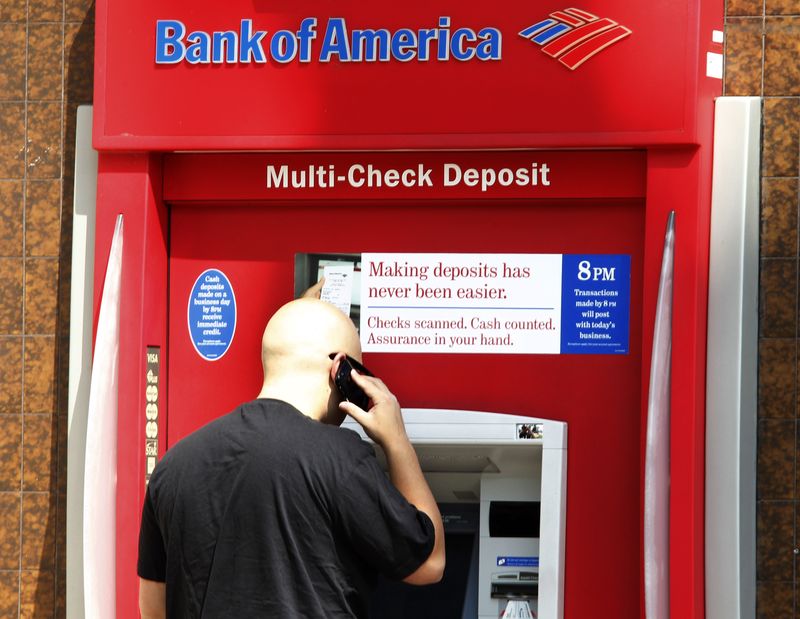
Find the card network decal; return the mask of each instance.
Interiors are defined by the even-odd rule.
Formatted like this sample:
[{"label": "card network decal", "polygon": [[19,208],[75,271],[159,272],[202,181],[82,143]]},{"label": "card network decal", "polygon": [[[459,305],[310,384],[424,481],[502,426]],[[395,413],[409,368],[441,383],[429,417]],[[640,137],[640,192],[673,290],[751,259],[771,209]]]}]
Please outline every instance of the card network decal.
[{"label": "card network decal", "polygon": [[633,31],[611,19],[599,17],[580,9],[568,8],[563,11],[555,11],[547,18],[522,30],[519,34],[540,46],[544,53],[556,59],[572,71],[601,51],[629,36]]}]

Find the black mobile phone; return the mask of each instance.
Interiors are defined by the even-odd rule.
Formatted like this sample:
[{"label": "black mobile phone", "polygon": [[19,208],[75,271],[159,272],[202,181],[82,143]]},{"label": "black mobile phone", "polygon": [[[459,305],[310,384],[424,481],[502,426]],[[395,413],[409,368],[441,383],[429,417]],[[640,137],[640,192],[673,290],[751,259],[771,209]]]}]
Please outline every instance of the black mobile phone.
[{"label": "black mobile phone", "polygon": [[341,361],[336,373],[334,381],[339,391],[344,399],[358,406],[365,411],[369,410],[370,399],[367,395],[355,382],[351,377],[351,373],[353,369],[364,375],[370,376],[374,376],[367,368],[350,356],[346,356]]}]

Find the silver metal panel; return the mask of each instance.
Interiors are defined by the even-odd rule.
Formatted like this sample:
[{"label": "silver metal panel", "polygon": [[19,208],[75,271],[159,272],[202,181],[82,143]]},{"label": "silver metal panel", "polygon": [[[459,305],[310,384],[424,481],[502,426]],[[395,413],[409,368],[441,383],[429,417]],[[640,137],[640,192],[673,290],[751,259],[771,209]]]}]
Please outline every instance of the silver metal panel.
[{"label": "silver metal panel", "polygon": [[756,97],[723,97],[716,101],[708,313],[706,423],[706,497],[705,526],[706,619],[749,619],[755,617],[755,535],[756,431],[758,291],[759,161],[760,141],[760,99]]}]

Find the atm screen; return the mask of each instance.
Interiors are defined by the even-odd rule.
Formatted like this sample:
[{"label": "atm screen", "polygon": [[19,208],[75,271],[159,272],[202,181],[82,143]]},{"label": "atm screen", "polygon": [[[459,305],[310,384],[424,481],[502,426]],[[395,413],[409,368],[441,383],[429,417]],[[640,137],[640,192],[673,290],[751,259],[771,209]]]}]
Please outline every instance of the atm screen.
[{"label": "atm screen", "polygon": [[434,585],[416,586],[381,578],[373,596],[369,616],[384,619],[464,619],[477,617],[478,591],[478,505],[452,505],[458,513],[455,517],[458,522],[453,522],[453,510],[440,505],[445,526],[446,567],[442,580]]}]

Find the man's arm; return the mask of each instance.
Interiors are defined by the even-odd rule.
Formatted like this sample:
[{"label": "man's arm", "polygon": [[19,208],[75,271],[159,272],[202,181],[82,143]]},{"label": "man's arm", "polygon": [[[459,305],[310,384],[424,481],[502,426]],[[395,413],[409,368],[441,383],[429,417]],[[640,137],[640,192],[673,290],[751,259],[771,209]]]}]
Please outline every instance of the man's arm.
[{"label": "man's arm", "polygon": [[142,619],[166,619],[166,592],[165,583],[139,578],[139,606]]},{"label": "man's arm", "polygon": [[415,571],[403,580],[408,583],[419,585],[435,583],[441,580],[445,565],[444,531],[438,506],[422,473],[416,454],[406,434],[399,405],[395,397],[380,379],[364,376],[353,371],[351,376],[372,400],[372,406],[368,413],[349,402],[343,402],[339,405],[362,426],[369,437],[383,448],[386,455],[391,481],[406,500],[428,516],[434,525],[435,537],[433,550],[427,560]]}]

